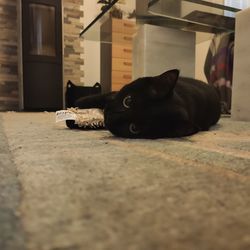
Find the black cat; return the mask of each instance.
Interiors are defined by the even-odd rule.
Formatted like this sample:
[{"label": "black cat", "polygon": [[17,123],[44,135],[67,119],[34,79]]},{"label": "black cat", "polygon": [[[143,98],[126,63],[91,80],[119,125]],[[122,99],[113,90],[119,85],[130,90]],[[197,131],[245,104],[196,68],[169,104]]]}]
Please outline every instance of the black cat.
[{"label": "black cat", "polygon": [[67,107],[69,108],[74,106],[74,104],[75,100],[81,97],[97,94],[101,93],[101,87],[100,83],[96,82],[92,87],[82,86],[77,85],[72,82],[69,80],[67,83],[66,88],[66,92],[65,96],[66,106]]},{"label": "black cat", "polygon": [[179,70],[174,69],[154,77],[146,77],[140,78],[125,86],[118,92],[110,92],[112,93],[80,98],[75,102],[75,106],[82,108],[99,108],[104,109],[105,127],[117,136],[131,138],[151,138],[174,137],[179,137],[191,135],[200,131],[208,130],[210,126],[216,124],[220,117],[220,102],[216,90],[211,86],[200,81],[189,78],[179,77]]}]

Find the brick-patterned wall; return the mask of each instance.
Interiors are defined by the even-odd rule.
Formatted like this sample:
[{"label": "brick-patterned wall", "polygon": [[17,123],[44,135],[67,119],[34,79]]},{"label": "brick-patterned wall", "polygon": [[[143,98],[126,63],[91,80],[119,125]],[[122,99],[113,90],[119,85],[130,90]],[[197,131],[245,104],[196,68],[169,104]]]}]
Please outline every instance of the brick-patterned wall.
[{"label": "brick-patterned wall", "polygon": [[[19,110],[19,102],[18,89],[19,85],[18,66],[18,37],[19,32],[17,22],[17,7],[19,0],[0,0],[0,79],[0,111],[7,110]],[[69,80],[79,84],[83,85],[83,79],[84,75],[83,66],[84,63],[83,58],[83,41],[78,37],[83,27],[83,0],[62,0],[63,12],[63,24],[64,62],[64,85]]]},{"label": "brick-patterned wall", "polygon": [[84,74],[83,67],[84,63],[83,56],[84,53],[83,48],[83,42],[81,38],[79,38],[79,34],[83,28],[83,0],[63,0],[64,24],[63,23],[64,43],[64,85],[69,80],[70,80],[79,85],[83,85],[83,80]]},{"label": "brick-patterned wall", "polygon": [[17,110],[19,101],[18,100],[18,42],[17,36],[18,32],[17,27],[17,0],[0,0],[0,110]]}]

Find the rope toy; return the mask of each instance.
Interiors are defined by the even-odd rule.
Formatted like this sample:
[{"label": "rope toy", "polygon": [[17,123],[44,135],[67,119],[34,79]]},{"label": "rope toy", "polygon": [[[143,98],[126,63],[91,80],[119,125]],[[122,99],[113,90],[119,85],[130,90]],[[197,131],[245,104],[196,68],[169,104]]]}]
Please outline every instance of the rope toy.
[{"label": "rope toy", "polygon": [[94,129],[98,129],[105,128],[104,119],[104,115],[102,110],[93,108],[89,109],[68,108],[67,110],[62,110],[56,111],[56,122],[65,121],[68,127],[73,128]]}]

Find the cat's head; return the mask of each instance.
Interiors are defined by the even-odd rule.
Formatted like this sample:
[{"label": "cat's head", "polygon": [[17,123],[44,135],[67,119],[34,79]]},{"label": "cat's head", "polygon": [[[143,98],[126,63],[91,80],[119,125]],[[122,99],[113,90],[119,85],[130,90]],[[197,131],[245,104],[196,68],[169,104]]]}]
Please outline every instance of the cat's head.
[{"label": "cat's head", "polygon": [[105,125],[114,135],[129,138],[149,138],[165,136],[167,135],[168,125],[170,126],[169,119],[175,119],[175,117],[171,117],[171,114],[173,106],[173,91],[179,76],[179,70],[174,69],[166,72],[158,76],[152,77],[146,77],[140,78],[125,86],[107,103],[104,111]]}]

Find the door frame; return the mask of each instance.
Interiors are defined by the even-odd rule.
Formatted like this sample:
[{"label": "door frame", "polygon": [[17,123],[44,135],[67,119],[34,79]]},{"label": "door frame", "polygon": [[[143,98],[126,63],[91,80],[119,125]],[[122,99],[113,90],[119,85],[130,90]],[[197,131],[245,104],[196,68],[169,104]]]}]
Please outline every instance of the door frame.
[{"label": "door frame", "polygon": [[[23,111],[24,109],[24,93],[23,72],[23,47],[22,38],[23,30],[22,9],[22,1],[17,1],[17,26],[18,34],[17,32],[18,42],[17,50],[18,52],[18,85],[19,105],[19,111]],[[64,77],[64,2],[65,1],[61,0],[61,17],[62,31],[61,33],[62,37],[61,41],[63,42],[61,43],[62,49],[62,63],[61,61],[62,69],[62,90],[63,98],[62,96],[63,103],[63,107],[65,107],[65,98]]]}]

